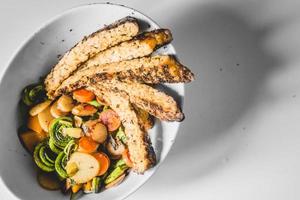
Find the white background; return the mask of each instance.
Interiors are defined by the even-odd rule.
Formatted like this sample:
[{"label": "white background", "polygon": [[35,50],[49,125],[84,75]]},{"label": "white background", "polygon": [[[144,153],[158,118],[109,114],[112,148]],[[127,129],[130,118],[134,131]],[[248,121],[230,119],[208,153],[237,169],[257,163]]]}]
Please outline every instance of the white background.
[{"label": "white background", "polygon": [[[300,1],[252,0],[184,0],[180,1],[164,0],[154,1],[130,0],[126,1],[110,1],[134,7],[150,16],[162,26],[171,29],[174,35],[174,45],[182,62],[191,68],[196,74],[196,81],[186,86],[185,114],[186,118],[180,129],[180,133],[167,159],[154,176],[139,190],[127,199],[132,200],[136,199],[150,200],[157,199],[188,200],[262,200],[296,200],[300,199],[300,64],[299,60],[300,40]],[[0,0],[0,67],[4,67],[19,45],[39,28],[46,20],[71,7],[91,2],[102,2],[93,0]],[[1,198],[7,200],[13,199],[12,195],[7,192],[4,186],[0,186]]]}]

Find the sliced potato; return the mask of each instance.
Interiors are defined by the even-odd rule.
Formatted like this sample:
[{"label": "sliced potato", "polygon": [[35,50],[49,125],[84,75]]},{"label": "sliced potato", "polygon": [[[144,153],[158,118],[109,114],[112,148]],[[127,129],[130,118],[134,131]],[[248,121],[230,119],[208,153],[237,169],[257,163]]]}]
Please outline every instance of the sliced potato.
[{"label": "sliced potato", "polygon": [[24,132],[19,135],[22,142],[25,147],[29,152],[33,153],[35,146],[39,143],[45,138],[43,137],[41,137],[41,135],[33,131],[29,130],[29,131]]},{"label": "sliced potato", "polygon": [[101,123],[100,123],[96,120],[90,120],[86,122],[82,125],[82,126],[87,136],[89,136],[95,141],[99,143],[104,143],[107,137],[107,129],[105,125]]},{"label": "sliced potato", "polygon": [[37,177],[39,185],[45,189],[50,190],[59,190],[60,188],[60,182],[55,174],[49,173],[47,173],[39,171]]},{"label": "sliced potato", "polygon": [[101,123],[97,123],[93,128],[91,134],[92,139],[97,142],[100,143],[104,143],[106,141],[107,137],[107,130],[106,126]]},{"label": "sliced potato", "polygon": [[38,114],[38,119],[40,124],[42,128],[45,132],[48,132],[50,122],[54,119],[50,112],[50,107],[47,107],[47,108]]},{"label": "sliced potato", "polygon": [[62,133],[66,136],[67,135],[74,138],[79,138],[83,136],[83,133],[81,128],[64,128]]},{"label": "sliced potato", "polygon": [[115,180],[105,186],[106,189],[119,185],[124,179],[126,176],[124,173],[123,175],[122,175]]},{"label": "sliced potato", "polygon": [[58,99],[57,104],[57,108],[63,112],[70,112],[73,108],[74,107],[73,100],[70,96],[64,95],[63,95]]},{"label": "sliced potato", "polygon": [[29,114],[32,116],[34,116],[38,114],[48,107],[51,103],[51,101],[49,100],[47,100],[41,103],[36,105],[30,109]]},{"label": "sliced potato", "polygon": [[92,153],[96,151],[97,151],[98,147],[99,147],[99,143],[95,142],[92,138],[87,136],[84,136],[80,138],[78,142],[79,148],[78,146],[78,151],[81,152],[88,153]]},{"label": "sliced potato", "polygon": [[57,101],[53,103],[50,109],[50,112],[53,117],[56,118],[62,117],[67,115],[69,113],[65,112],[64,112],[59,109],[58,110],[58,105]]},{"label": "sliced potato", "polygon": [[28,128],[38,133],[42,133],[43,131],[43,130],[39,122],[38,117],[39,116],[29,116],[27,126]]},{"label": "sliced potato", "polygon": [[72,154],[67,164],[68,166],[70,163],[74,163],[77,165],[78,169],[78,170],[74,175],[69,178],[73,179],[77,184],[79,184],[85,183],[93,179],[98,174],[100,167],[99,163],[96,158],[89,154],[80,152],[76,152]]},{"label": "sliced potato", "polygon": [[97,108],[96,108],[93,106],[86,104],[80,104],[76,106],[72,109],[72,114],[78,116],[91,116],[95,113],[97,112]]}]

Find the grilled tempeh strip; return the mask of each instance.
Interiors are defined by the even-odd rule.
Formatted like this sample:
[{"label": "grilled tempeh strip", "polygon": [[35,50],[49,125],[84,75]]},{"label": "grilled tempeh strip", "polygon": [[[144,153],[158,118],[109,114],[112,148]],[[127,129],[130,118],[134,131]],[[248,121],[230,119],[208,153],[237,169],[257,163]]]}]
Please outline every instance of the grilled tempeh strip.
[{"label": "grilled tempeh strip", "polygon": [[175,100],[170,96],[161,91],[158,90],[150,86],[144,84],[136,83],[126,83],[115,80],[106,81],[94,83],[101,87],[116,93],[125,92],[129,97],[131,103],[135,105],[139,108],[144,110],[154,116],[162,120],[167,121],[180,121],[184,119],[184,115],[181,111]]},{"label": "grilled tempeh strip", "polygon": [[67,93],[79,88],[85,86],[88,80],[91,80],[91,82],[96,82],[106,80],[110,80],[115,79],[127,82],[139,82],[152,84],[157,83],[168,83],[189,82],[193,80],[194,76],[190,70],[184,66],[179,63],[173,56],[165,55],[158,55],[160,56],[146,57],[115,63],[111,63],[98,66],[92,66],[88,68],[78,71],[73,75],[66,79],[56,91],[54,95],[56,97],[64,93]]},{"label": "grilled tempeh strip", "polygon": [[86,37],[78,43],[63,56],[47,76],[44,82],[46,87],[47,95],[52,99],[52,95],[62,82],[64,80],[70,76],[81,64],[98,53],[108,48],[120,43],[131,39],[139,33],[139,27],[136,19],[131,17],[126,17],[102,29],[101,29]]},{"label": "grilled tempeh strip", "polygon": [[95,81],[110,80],[114,79],[126,82],[135,82],[151,84],[168,83],[186,83],[190,82],[194,80],[194,76],[192,72],[186,67],[182,65],[177,61],[173,58],[167,62],[163,64],[155,65],[148,67],[149,68],[143,66],[139,68],[136,68],[120,71],[113,73],[108,72],[104,73],[96,73],[91,79]]},{"label": "grilled tempeh strip", "polygon": [[144,173],[148,169],[152,167],[156,162],[156,158],[155,153],[152,147],[151,142],[146,132],[141,129],[139,125],[137,115],[129,101],[129,97],[124,93],[120,92],[116,93],[101,87],[100,85],[94,84],[87,88],[95,93],[95,95],[99,96],[107,102],[110,106],[119,116],[125,129],[125,133],[127,137],[127,144],[130,156],[133,163],[133,170],[138,173]]},{"label": "grilled tempeh strip", "polygon": [[81,69],[93,66],[97,66],[102,65],[107,63],[118,62],[125,60],[130,60],[136,58],[143,57],[151,54],[157,49],[162,46],[171,42],[172,38],[171,32],[166,29],[158,29],[149,32],[145,32],[128,41],[123,42],[115,46],[101,52],[97,54],[97,55],[90,59],[79,68]]}]

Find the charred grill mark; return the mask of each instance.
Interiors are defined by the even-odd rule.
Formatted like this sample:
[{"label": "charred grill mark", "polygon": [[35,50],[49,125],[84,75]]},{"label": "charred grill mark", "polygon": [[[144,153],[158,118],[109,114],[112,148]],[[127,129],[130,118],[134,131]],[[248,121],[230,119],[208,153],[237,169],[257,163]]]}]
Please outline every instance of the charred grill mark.
[{"label": "charred grill mark", "polygon": [[142,67],[135,69],[131,69],[126,71],[122,71],[114,73],[106,73],[98,74],[90,79],[96,79],[97,81],[101,81],[109,79],[109,80],[114,79],[123,81],[128,82],[133,82],[152,83],[154,84],[167,82],[168,83],[186,82],[190,82],[193,78],[193,76],[190,71],[185,67],[181,67],[183,68],[179,69],[173,66],[167,65],[164,65],[160,66],[155,66],[151,69]]},{"label": "charred grill mark", "polygon": [[182,75],[183,78],[182,79],[183,82],[186,83],[190,82],[194,80],[194,75],[187,67],[183,66]]},{"label": "charred grill mark", "polygon": [[99,82],[104,80],[108,79],[109,75],[108,73],[104,74],[99,74],[95,75],[95,76],[94,80],[93,78],[89,79],[91,80],[95,83],[99,81]]},{"label": "charred grill mark", "polygon": [[105,28],[100,29],[96,31],[91,34],[92,37],[99,33],[100,32],[108,30],[109,32],[112,29],[125,24],[126,23],[130,22],[136,24],[138,27],[138,24],[137,19],[129,16],[126,17],[121,19],[115,22],[114,23],[104,27]]},{"label": "charred grill mark", "polygon": [[150,164],[149,168],[154,166],[155,165],[157,161],[155,152],[152,145],[151,141],[148,135],[146,133],[144,136],[144,140],[146,144],[149,144],[144,146],[146,146],[146,150],[148,154],[148,159],[150,159],[150,163],[148,164]]}]

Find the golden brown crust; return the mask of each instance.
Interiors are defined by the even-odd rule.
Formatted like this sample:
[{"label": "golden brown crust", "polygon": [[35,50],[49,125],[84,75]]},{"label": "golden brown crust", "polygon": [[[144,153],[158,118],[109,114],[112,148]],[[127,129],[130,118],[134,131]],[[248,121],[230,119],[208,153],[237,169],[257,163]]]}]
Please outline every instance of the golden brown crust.
[{"label": "golden brown crust", "polygon": [[161,91],[158,90],[150,86],[144,84],[134,83],[126,83],[115,80],[107,81],[109,80],[96,83],[91,84],[96,84],[100,87],[110,90],[115,93],[124,92],[129,96],[131,102],[139,108],[164,121],[182,121],[184,118],[184,116],[175,100],[170,96]]},{"label": "golden brown crust", "polygon": [[[172,35],[170,31],[166,29],[158,29],[149,32],[145,32],[128,41],[123,42],[115,46],[102,51],[93,57],[88,60],[78,68],[80,72],[85,69],[91,68],[105,64],[109,63],[118,62],[131,59],[143,57],[151,54],[158,48],[164,45],[169,43],[172,39]],[[54,98],[51,93],[47,93],[50,98]]]},{"label": "golden brown crust", "polygon": [[102,29],[101,29],[86,37],[78,43],[71,49],[67,52],[65,54],[53,68],[44,81],[47,93],[50,98],[52,98],[52,95],[59,85],[75,71],[81,64],[101,51],[102,51],[121,42],[128,40],[137,35],[139,31],[139,27],[136,19],[131,17],[126,17]]},{"label": "golden brown crust", "polygon": [[171,42],[172,38],[171,32],[166,29],[158,29],[153,31],[141,33],[132,39],[128,41],[123,42],[118,45],[112,47],[100,52],[92,58],[85,62],[80,68],[81,70],[90,67],[97,66],[109,63],[115,62],[119,62],[125,60],[129,60],[142,57],[147,56],[154,52],[158,48],[162,46]]},{"label": "golden brown crust", "polygon": [[54,95],[56,97],[64,93],[67,93],[86,85],[88,81],[95,82],[100,82],[106,80],[117,80],[125,82],[136,82],[153,84],[154,83],[170,83],[189,82],[193,80],[194,76],[190,70],[184,66],[179,63],[173,56],[165,55],[159,55],[161,56],[146,57],[115,63],[111,63],[98,66],[92,66],[78,71],[72,76],[65,80],[61,85],[56,91]]}]

